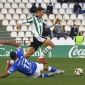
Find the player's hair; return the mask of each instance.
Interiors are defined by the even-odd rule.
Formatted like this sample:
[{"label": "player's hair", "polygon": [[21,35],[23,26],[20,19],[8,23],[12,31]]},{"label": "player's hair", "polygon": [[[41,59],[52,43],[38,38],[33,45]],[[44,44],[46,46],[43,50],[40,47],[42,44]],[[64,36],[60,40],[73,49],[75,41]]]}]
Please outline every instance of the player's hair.
[{"label": "player's hair", "polygon": [[40,7],[41,8],[37,8],[36,12],[44,10],[44,8]]},{"label": "player's hair", "polygon": [[10,55],[11,59],[13,59],[13,61],[16,57],[16,53],[13,51],[9,53],[11,54]]}]

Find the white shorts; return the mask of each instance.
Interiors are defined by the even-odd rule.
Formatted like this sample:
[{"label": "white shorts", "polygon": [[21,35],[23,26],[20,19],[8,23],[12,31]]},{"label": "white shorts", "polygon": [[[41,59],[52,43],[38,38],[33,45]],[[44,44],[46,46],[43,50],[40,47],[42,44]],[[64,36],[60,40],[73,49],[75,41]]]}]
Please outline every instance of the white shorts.
[{"label": "white shorts", "polygon": [[35,63],[37,64],[37,68],[35,72],[31,77],[32,78],[37,78],[41,75],[41,71],[43,71],[43,64]]}]

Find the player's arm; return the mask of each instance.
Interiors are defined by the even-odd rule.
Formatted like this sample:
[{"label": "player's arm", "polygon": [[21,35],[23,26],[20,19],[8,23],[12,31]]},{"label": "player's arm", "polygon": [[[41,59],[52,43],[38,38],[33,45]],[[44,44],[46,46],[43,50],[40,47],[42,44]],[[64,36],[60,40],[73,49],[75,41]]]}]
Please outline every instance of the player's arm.
[{"label": "player's arm", "polygon": [[4,78],[10,75],[7,71],[6,73],[0,75],[0,78]]},{"label": "player's arm", "polygon": [[18,43],[6,41],[1,41],[0,44],[7,45],[11,45],[17,48],[21,46],[18,44]]},{"label": "player's arm", "polygon": [[13,63],[14,65],[14,60],[7,60],[6,69],[6,71],[8,71],[12,65]]},{"label": "player's arm", "polygon": [[7,60],[6,69],[7,72],[11,66],[10,60]]},{"label": "player's arm", "polygon": [[23,52],[19,44],[18,43],[5,41],[1,41],[0,44],[7,45],[11,45],[17,48],[16,51],[16,52],[18,56],[19,57],[23,56]]},{"label": "player's arm", "polygon": [[21,29],[21,25],[25,23],[31,23],[33,21],[33,17],[31,17],[22,21],[20,21],[16,24],[16,28],[20,30]]},{"label": "player's arm", "polygon": [[59,22],[61,21],[57,18],[55,22],[56,23],[50,24],[52,25],[45,23],[47,22],[44,22],[45,26],[45,30],[46,29],[50,28],[54,26]]}]

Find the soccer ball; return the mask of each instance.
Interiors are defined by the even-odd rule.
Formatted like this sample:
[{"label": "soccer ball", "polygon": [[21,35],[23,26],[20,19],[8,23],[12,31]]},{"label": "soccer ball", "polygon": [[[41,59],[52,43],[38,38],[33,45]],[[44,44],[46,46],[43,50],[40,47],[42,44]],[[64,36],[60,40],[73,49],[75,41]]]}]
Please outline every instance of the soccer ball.
[{"label": "soccer ball", "polygon": [[83,73],[83,69],[81,68],[76,68],[74,72],[76,76],[81,76]]}]

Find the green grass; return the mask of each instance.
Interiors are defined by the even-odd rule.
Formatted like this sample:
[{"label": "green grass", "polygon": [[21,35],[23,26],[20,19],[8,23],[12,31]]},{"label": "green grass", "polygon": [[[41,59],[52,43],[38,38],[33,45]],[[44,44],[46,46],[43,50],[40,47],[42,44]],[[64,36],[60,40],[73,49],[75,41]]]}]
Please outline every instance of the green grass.
[{"label": "green grass", "polygon": [[[50,63],[47,65],[54,67],[65,70],[65,74],[63,75],[58,75],[48,78],[35,78],[37,79],[28,78],[24,75],[18,72],[16,72],[8,77],[6,78],[0,79],[0,85],[85,85],[85,74],[84,72],[82,76],[75,76],[74,73],[75,68],[79,67],[83,69],[84,71],[85,69],[85,59],[76,59],[78,58],[74,59],[70,59],[64,58],[65,59],[60,58],[62,59],[56,58],[52,58],[54,59],[49,58],[51,59],[45,59]],[[4,73],[5,72],[5,68],[6,62],[7,59],[5,59],[1,58],[0,61],[0,74]],[[30,58],[32,61],[36,61],[36,59]]]}]

